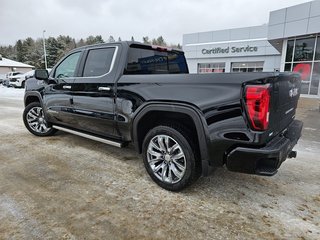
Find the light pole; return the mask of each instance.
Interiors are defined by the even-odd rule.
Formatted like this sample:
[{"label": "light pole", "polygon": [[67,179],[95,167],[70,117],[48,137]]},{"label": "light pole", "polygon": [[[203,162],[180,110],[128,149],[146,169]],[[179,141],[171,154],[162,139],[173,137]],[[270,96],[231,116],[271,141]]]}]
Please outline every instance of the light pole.
[{"label": "light pole", "polygon": [[46,50],[45,41],[45,37],[44,32],[45,34],[46,30],[43,30],[43,43],[44,55],[45,65],[45,69],[47,69],[47,65]]}]

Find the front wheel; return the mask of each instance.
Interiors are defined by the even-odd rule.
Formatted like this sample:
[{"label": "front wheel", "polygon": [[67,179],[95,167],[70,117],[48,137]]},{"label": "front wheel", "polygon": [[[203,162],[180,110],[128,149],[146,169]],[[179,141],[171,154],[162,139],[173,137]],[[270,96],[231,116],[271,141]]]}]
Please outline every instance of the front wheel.
[{"label": "front wheel", "polygon": [[33,102],[26,106],[26,107],[23,113],[23,120],[26,127],[31,133],[37,136],[49,136],[54,134],[57,130],[52,128],[47,122],[44,117],[44,115],[42,107],[40,103],[38,102]]},{"label": "front wheel", "polygon": [[183,189],[195,181],[199,176],[199,163],[196,159],[192,142],[188,136],[186,131],[179,127],[157,126],[149,131],[144,140],[142,149],[145,168],[150,176],[158,185],[167,190],[174,191],[178,191]]}]

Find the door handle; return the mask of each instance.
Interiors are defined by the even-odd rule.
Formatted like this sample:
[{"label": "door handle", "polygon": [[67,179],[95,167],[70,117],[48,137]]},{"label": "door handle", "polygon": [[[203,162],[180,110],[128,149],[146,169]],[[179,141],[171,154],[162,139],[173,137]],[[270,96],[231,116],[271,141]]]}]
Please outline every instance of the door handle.
[{"label": "door handle", "polygon": [[109,87],[99,87],[98,90],[101,91],[109,91],[112,89]]},{"label": "door handle", "polygon": [[64,84],[63,89],[71,89],[71,86],[67,85],[65,85]]}]

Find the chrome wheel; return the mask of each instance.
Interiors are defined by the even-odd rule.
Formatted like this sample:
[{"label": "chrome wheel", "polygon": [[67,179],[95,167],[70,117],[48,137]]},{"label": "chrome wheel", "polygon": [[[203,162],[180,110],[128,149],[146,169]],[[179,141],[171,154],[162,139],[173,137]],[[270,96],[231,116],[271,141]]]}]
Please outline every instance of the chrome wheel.
[{"label": "chrome wheel", "polygon": [[32,130],[38,133],[46,133],[52,128],[47,127],[47,122],[45,121],[43,111],[41,107],[33,107],[27,112],[26,119],[29,126]]},{"label": "chrome wheel", "polygon": [[150,167],[156,177],[161,181],[167,183],[173,184],[178,182],[182,179],[185,174],[186,170],[186,158],[184,153],[180,145],[171,137],[167,135],[157,135],[153,137],[149,143],[147,150],[147,160]]}]

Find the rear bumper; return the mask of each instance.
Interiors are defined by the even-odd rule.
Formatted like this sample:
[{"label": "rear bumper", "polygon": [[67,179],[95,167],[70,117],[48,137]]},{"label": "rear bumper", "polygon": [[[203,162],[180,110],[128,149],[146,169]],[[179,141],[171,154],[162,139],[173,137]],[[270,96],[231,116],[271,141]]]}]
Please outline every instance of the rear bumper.
[{"label": "rear bumper", "polygon": [[238,147],[231,151],[227,156],[226,166],[229,170],[239,172],[252,174],[265,175],[274,175],[277,171],[283,161],[285,161],[295,145],[301,136],[301,134],[303,123],[297,120],[294,120],[287,129],[285,133],[275,137],[265,146],[261,148],[254,148]]}]

